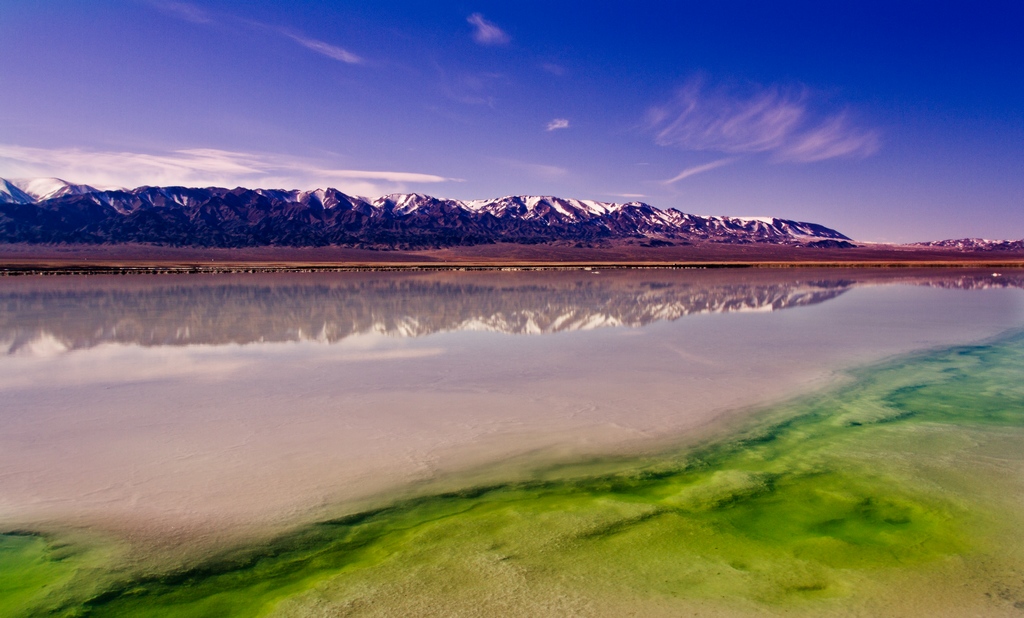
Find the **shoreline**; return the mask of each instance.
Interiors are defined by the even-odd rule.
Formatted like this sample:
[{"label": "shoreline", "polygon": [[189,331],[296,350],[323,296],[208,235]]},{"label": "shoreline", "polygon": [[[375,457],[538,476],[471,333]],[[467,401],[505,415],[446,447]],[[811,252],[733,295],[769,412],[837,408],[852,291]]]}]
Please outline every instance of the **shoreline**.
[{"label": "shoreline", "polygon": [[218,273],[267,272],[334,272],[504,270],[668,269],[893,268],[1024,268],[1024,254],[976,251],[972,252],[892,245],[862,245],[849,249],[816,248],[782,245],[704,243],[651,248],[627,241],[584,247],[555,244],[527,245],[507,243],[418,250],[381,250],[344,247],[274,247],[212,248],[135,245],[48,245],[0,244],[0,276],[29,275]]},{"label": "shoreline", "polygon": [[43,263],[15,264],[0,262],[0,277],[31,276],[202,274],[309,273],[379,272],[542,271],[637,270],[784,269],[856,269],[865,270],[918,268],[923,269],[974,269],[985,268],[1024,269],[1023,260],[902,261],[794,262],[787,261],[741,262],[499,262],[421,263],[382,262],[378,263],[285,263],[237,262],[216,264],[146,263],[86,263],[70,262],[65,264]]}]

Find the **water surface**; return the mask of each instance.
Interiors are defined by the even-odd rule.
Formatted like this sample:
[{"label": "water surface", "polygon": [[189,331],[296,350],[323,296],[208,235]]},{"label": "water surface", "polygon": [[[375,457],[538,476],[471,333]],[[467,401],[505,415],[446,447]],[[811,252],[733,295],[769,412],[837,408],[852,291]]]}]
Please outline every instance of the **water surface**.
[{"label": "water surface", "polygon": [[[488,605],[528,613],[621,613],[626,607],[673,613],[684,607],[735,613],[812,602],[814,611],[853,607],[880,585],[876,569],[894,569],[922,599],[933,598],[934,582],[971,573],[975,605],[1017,564],[1009,551],[990,553],[991,578],[963,561],[1020,524],[1005,509],[1021,489],[999,476],[1021,471],[1008,446],[1019,426],[1019,399],[996,397],[1018,383],[1015,330],[1024,324],[1020,274],[964,271],[791,270],[613,271],[27,278],[0,280],[0,391],[5,429],[0,439],[0,521],[8,531],[0,557],[0,596],[23,608],[40,603],[39,584],[50,582],[49,602],[72,604],[99,593],[89,612],[133,613],[164,605],[180,615],[279,612],[447,613]],[[990,393],[991,422],[978,420],[979,393]],[[82,564],[97,569],[93,593],[81,584]],[[1002,492],[963,491],[981,478]],[[1017,593],[1004,586],[1005,604],[988,607],[1013,610]],[[949,457],[977,462],[954,474]],[[961,397],[954,415],[934,407]],[[372,507],[390,509],[339,521]],[[75,558],[53,563],[60,550]]]}]

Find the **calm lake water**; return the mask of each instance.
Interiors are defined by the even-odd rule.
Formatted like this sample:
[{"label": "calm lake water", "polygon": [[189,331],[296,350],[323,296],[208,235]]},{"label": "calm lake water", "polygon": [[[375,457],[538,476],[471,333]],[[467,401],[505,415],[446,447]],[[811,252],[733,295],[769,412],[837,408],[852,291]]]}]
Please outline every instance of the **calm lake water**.
[{"label": "calm lake water", "polygon": [[53,277],[0,279],[0,609],[4,615],[442,615],[805,614],[814,615],[1024,615],[1022,480],[1024,273],[1017,271],[879,269],[733,269]]}]

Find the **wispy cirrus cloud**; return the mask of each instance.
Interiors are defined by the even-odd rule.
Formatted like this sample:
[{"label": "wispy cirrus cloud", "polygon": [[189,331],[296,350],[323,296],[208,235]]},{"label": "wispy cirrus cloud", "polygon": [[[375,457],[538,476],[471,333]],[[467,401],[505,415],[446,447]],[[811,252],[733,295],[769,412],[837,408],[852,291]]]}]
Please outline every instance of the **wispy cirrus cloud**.
[{"label": "wispy cirrus cloud", "polygon": [[326,177],[348,179],[379,180],[388,182],[411,183],[434,183],[451,181],[460,183],[462,179],[450,178],[429,174],[409,172],[383,171],[319,169],[318,173]]},{"label": "wispy cirrus cloud", "polygon": [[439,87],[442,94],[450,100],[469,105],[482,105],[493,106],[496,99],[503,86],[509,82],[507,76],[501,73],[487,72],[448,71],[438,63],[434,62],[434,67],[437,73]]},{"label": "wispy cirrus cloud", "polygon": [[343,48],[323,41],[308,37],[297,32],[285,29],[277,30],[283,35],[310,50],[327,57],[349,64],[359,64],[363,63],[363,59],[359,56]]},{"label": "wispy cirrus cloud", "polygon": [[562,129],[566,129],[570,127],[570,123],[568,119],[560,118],[555,118],[547,123],[545,130],[549,132]]},{"label": "wispy cirrus cloud", "polygon": [[272,32],[287,38],[309,50],[335,60],[349,64],[362,64],[365,60],[358,55],[340,46],[311,37],[290,28],[274,26],[254,21],[250,21],[230,14],[222,13],[216,16],[209,11],[197,5],[185,2],[169,2],[153,0],[149,3],[161,11],[186,21],[198,24],[216,24],[248,28]]},{"label": "wispy cirrus cloud", "polygon": [[442,176],[417,172],[343,169],[333,167],[326,162],[278,154],[239,152],[207,148],[185,149],[159,153],[145,153],[122,151],[102,151],[71,148],[38,148],[0,143],[0,177],[59,177],[72,181],[104,186],[178,185],[185,186],[244,186],[252,188],[308,188],[332,186],[351,194],[373,196],[405,191],[409,185],[455,182],[460,180]]},{"label": "wispy cirrus cloud", "polygon": [[473,38],[478,44],[490,46],[509,44],[511,37],[503,30],[495,24],[485,19],[481,13],[474,13],[467,18],[467,22],[474,26]]},{"label": "wispy cirrus cloud", "polygon": [[726,87],[706,87],[703,79],[693,79],[678,91],[674,99],[663,105],[652,108],[648,114],[648,127],[654,134],[656,144],[694,151],[707,151],[734,154],[769,153],[775,161],[810,162],[842,157],[863,158],[875,153],[880,148],[880,136],[878,130],[857,126],[851,119],[848,111],[822,113],[814,108],[811,94],[807,88],[755,87],[743,94]]},{"label": "wispy cirrus cloud", "polygon": [[692,176],[719,168],[730,164],[736,161],[737,157],[729,157],[727,158],[719,159],[711,162],[687,168],[683,170],[678,174],[672,178],[663,181],[663,184],[671,184]]},{"label": "wispy cirrus cloud", "polygon": [[507,167],[533,177],[548,180],[554,180],[563,178],[569,175],[569,170],[560,166],[550,165],[505,158],[495,158],[493,160]]},{"label": "wispy cirrus cloud", "polygon": [[164,2],[154,1],[149,3],[159,10],[189,22],[200,24],[208,24],[213,22],[211,15],[204,9],[194,4],[183,2]]},{"label": "wispy cirrus cloud", "polygon": [[566,75],[566,69],[561,65],[555,63],[547,62],[541,64],[541,69],[553,75],[560,77]]},{"label": "wispy cirrus cloud", "polygon": [[800,162],[810,162],[846,156],[864,157],[876,152],[880,146],[880,139],[878,131],[855,129],[844,113],[827,119],[817,126],[797,135],[780,153],[788,160]]}]

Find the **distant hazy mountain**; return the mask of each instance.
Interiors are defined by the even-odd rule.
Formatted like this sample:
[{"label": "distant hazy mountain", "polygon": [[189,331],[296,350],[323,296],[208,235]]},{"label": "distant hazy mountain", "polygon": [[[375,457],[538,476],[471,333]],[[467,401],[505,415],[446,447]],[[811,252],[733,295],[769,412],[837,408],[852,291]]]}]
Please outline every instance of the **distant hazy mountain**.
[{"label": "distant hazy mountain", "polygon": [[817,224],[767,217],[750,218],[691,215],[675,209],[661,210],[640,202],[620,204],[552,197],[520,196],[468,201],[442,199],[419,194],[396,194],[369,200],[332,190],[301,191],[167,187],[142,187],[132,190],[100,190],[55,179],[0,181],[0,242],[53,243],[145,243],[178,246],[221,247],[282,246],[342,246],[413,249],[505,242],[530,244],[563,241],[584,244],[631,237],[651,246],[704,242],[727,243],[764,243],[816,247],[853,247],[846,235]]},{"label": "distant hazy mountain", "polygon": [[936,247],[956,249],[964,251],[1024,251],[1024,239],[1020,240],[992,240],[976,238],[966,238],[962,239],[954,239],[916,243],[913,246],[928,247]]}]

